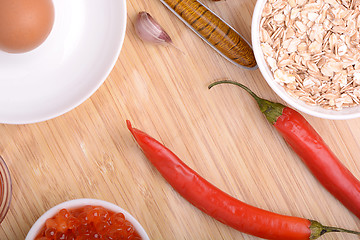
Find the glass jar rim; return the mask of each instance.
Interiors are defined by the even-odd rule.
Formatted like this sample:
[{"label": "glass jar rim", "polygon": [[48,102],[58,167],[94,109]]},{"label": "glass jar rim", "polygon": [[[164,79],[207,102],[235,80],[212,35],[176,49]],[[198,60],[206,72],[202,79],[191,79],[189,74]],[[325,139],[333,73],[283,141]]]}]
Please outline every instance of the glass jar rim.
[{"label": "glass jar rim", "polygon": [[6,215],[9,209],[12,196],[12,182],[9,169],[8,168],[5,162],[1,156],[0,157],[0,223],[2,222]]}]

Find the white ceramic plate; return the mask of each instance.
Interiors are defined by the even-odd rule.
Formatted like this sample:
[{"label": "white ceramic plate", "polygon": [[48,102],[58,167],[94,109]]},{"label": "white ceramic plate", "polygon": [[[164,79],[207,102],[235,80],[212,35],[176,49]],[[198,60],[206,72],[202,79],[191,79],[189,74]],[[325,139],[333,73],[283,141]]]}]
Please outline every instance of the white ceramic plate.
[{"label": "white ceramic plate", "polygon": [[118,57],[124,40],[126,27],[126,0],[53,0],[55,9],[55,22],[51,33],[44,43],[39,47],[29,52],[21,54],[11,54],[0,51],[0,123],[22,124],[38,122],[50,119],[65,113],[79,105],[88,98],[97,90],[107,77],[115,64]]}]

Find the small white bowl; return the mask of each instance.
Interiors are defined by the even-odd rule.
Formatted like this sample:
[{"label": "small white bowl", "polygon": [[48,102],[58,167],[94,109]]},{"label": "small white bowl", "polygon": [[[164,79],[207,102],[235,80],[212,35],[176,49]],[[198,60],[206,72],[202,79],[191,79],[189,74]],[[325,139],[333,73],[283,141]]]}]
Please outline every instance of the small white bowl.
[{"label": "small white bowl", "polygon": [[12,54],[0,51],[0,123],[15,124],[23,124],[39,122],[51,119],[66,113],[79,105],[91,96],[104,82],[113,68],[119,56],[125,38],[127,17],[126,0],[53,0],[55,13],[54,25],[47,39],[37,48],[29,52],[18,54]]},{"label": "small white bowl", "polygon": [[62,209],[74,209],[82,207],[88,205],[97,206],[101,206],[111,211],[116,212],[120,212],[124,214],[126,220],[130,221],[143,240],[150,240],[147,234],[143,228],[137,220],[129,213],[123,209],[116,205],[102,200],[94,199],[90,199],[84,198],[82,199],[77,199],[64,202],[53,207],[47,211],[37,220],[29,231],[25,239],[26,240],[34,240],[41,230],[45,224],[46,220],[54,216]]},{"label": "small white bowl", "polygon": [[355,107],[345,108],[341,110],[331,110],[325,109],[319,106],[312,106],[307,104],[303,101],[295,98],[291,96],[286,92],[282,86],[277,83],[274,79],[273,74],[267,64],[262,50],[260,44],[260,26],[261,14],[267,0],[257,0],[254,10],[252,18],[251,32],[252,40],[252,45],[255,57],[259,68],[263,76],[272,89],[288,104],[294,108],[307,114],[318,117],[326,119],[342,120],[347,119],[351,119],[355,118],[360,117],[360,106]]}]

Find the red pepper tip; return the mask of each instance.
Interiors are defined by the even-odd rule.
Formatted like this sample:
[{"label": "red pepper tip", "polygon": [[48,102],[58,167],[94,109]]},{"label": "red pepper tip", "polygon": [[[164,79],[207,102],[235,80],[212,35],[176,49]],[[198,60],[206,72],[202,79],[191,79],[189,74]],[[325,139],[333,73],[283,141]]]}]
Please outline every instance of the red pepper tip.
[{"label": "red pepper tip", "polygon": [[126,120],[126,123],[128,128],[133,135],[134,135],[134,130],[130,121],[131,120]]},{"label": "red pepper tip", "polygon": [[132,126],[130,120],[126,120],[127,126],[130,131],[132,130]]}]

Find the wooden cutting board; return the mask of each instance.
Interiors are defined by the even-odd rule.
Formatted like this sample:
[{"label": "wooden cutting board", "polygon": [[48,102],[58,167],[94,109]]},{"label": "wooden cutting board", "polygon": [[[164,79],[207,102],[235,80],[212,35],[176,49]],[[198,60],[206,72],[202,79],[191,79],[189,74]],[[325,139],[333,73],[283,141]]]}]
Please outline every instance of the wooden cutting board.
[{"label": "wooden cutting board", "polygon": [[[29,229],[39,216],[53,206],[64,201],[77,198],[94,198],[106,200],[121,206],[135,216],[153,240],[257,239],[219,223],[192,206],[175,192],[147,160],[134,141],[126,127],[125,120],[130,119],[135,127],[141,129],[160,141],[178,155],[183,161],[216,186],[235,197],[252,205],[279,213],[318,220],[324,224],[360,230],[360,221],[328,193],[314,178],[300,160],[258,110],[256,104],[250,96],[235,86],[225,85],[208,90],[207,85],[215,80],[228,78],[245,84],[261,96],[274,101],[282,102],[269,87],[258,70],[250,71],[237,67],[223,58],[198,37],[158,1],[127,0],[127,30],[124,44],[119,58],[113,70],[106,81],[92,97],[70,112],[49,121],[26,125],[0,125],[0,152],[11,171],[13,182],[13,199],[7,216],[0,226],[0,239],[23,240]],[[341,161],[360,179],[360,169],[360,119],[341,121],[324,120],[303,114],[321,135]],[[250,24],[255,1],[228,0],[217,2],[203,0],[205,4],[229,23],[250,42]],[[174,48],[145,43],[136,36],[133,25],[136,13],[147,10],[166,30],[180,51]],[[359,239],[345,234],[329,234],[321,239]]]}]

